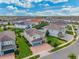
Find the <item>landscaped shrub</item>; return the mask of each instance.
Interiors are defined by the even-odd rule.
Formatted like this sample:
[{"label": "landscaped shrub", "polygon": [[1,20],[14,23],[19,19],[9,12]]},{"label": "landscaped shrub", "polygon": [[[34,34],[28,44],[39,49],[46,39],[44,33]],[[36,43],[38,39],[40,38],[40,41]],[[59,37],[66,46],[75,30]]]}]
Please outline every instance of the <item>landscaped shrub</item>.
[{"label": "landscaped shrub", "polygon": [[28,59],[36,59],[40,57],[40,55],[35,55],[37,56],[34,56]]}]

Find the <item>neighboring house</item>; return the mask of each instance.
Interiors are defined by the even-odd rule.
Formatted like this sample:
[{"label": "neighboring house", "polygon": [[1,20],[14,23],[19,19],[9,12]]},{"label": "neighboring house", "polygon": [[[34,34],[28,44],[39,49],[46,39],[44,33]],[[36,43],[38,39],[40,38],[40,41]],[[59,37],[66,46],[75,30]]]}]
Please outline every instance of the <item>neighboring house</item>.
[{"label": "neighboring house", "polygon": [[36,29],[32,28],[32,29],[25,30],[24,33],[25,38],[27,39],[32,46],[37,46],[43,44],[44,40],[45,42],[44,36],[45,38],[45,33],[41,31],[39,31]]},{"label": "neighboring house", "polygon": [[9,22],[0,21],[0,25],[7,25],[8,23]]},{"label": "neighboring house", "polygon": [[79,26],[76,31],[79,36]]},{"label": "neighboring house", "polygon": [[44,20],[37,18],[36,19],[32,19],[31,22],[33,25],[37,25],[42,21]]},{"label": "neighboring house", "polygon": [[45,30],[46,28],[49,32],[49,35],[58,37],[59,34],[63,34],[64,35],[66,30],[65,27],[66,25],[58,23],[50,23],[49,25],[44,27]]},{"label": "neighboring house", "polygon": [[7,54],[12,53],[16,50],[16,46],[15,42],[16,38],[14,37],[16,37],[14,32],[10,31],[3,31],[5,32],[1,32],[0,35],[0,55],[4,55]]},{"label": "neighboring house", "polygon": [[16,23],[14,24],[16,28],[20,28],[25,29],[32,28],[32,24],[30,22],[24,21],[26,22],[22,22]]}]

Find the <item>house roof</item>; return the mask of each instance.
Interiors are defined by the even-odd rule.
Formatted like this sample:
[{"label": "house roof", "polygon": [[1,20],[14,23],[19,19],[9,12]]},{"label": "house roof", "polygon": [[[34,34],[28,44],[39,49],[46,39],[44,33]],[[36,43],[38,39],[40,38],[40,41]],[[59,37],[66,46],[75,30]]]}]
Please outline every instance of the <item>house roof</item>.
[{"label": "house roof", "polygon": [[15,39],[15,33],[12,31],[3,31],[5,32],[1,32],[0,35],[0,41],[7,41]]},{"label": "house roof", "polygon": [[61,29],[65,27],[65,25],[60,23],[50,23],[47,28],[49,29],[53,29],[57,30]]},{"label": "house roof", "polygon": [[29,29],[25,31],[29,36],[34,38],[36,38],[34,39],[30,39],[32,40],[36,40],[35,39],[38,38],[43,37],[44,33],[45,32],[38,31],[37,29],[31,28],[33,29]]},{"label": "house roof", "polygon": [[42,21],[42,19],[32,19],[31,22],[37,22],[38,23]]},{"label": "house roof", "polygon": [[33,28],[31,29],[26,30],[26,33],[31,36],[40,35],[40,36],[43,35],[43,32],[36,30],[38,29]]}]

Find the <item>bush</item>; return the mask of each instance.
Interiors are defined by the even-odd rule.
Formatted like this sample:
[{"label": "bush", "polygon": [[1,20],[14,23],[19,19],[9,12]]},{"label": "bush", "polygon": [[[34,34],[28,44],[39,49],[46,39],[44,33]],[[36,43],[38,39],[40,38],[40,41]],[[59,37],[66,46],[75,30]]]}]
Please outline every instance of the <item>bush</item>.
[{"label": "bush", "polygon": [[40,57],[40,55],[35,55],[37,56],[34,56],[28,59],[36,59]]},{"label": "bush", "polygon": [[18,48],[15,52],[15,55],[19,55],[19,53]]}]

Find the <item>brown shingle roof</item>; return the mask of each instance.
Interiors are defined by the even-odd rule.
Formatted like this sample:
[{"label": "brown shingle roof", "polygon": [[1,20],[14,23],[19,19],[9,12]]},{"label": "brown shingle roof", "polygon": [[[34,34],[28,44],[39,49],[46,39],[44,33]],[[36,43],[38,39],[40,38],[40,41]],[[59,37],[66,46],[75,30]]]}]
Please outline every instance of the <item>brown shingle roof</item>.
[{"label": "brown shingle roof", "polygon": [[26,30],[26,33],[31,36],[36,35],[34,34],[39,34],[41,37],[44,33],[43,32],[36,30],[38,29],[33,28],[32,29]]},{"label": "brown shingle roof", "polygon": [[0,35],[0,41],[4,41],[11,40],[15,39],[15,33],[12,31],[3,31],[5,32],[1,32]]},{"label": "brown shingle roof", "polygon": [[48,29],[53,29],[58,30],[65,27],[65,25],[56,23],[50,23],[50,25],[48,25]]}]

